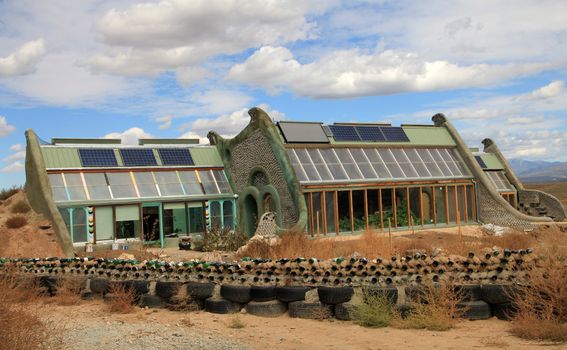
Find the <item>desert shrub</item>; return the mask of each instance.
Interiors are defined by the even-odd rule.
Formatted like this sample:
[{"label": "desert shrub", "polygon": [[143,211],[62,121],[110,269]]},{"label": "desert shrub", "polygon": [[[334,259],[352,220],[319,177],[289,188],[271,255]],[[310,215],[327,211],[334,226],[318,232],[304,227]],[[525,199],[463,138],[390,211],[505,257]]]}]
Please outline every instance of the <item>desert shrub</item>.
[{"label": "desert shrub", "polygon": [[465,310],[457,305],[462,299],[462,294],[455,289],[451,283],[446,282],[433,285],[423,285],[420,300],[410,302],[411,312],[405,319],[398,313],[394,314],[392,322],[392,326],[396,328],[407,329],[425,329],[433,331],[445,331],[453,328]]},{"label": "desert shrub", "polygon": [[60,327],[55,323],[40,317],[42,313],[41,303],[38,303],[38,295],[37,286],[31,279],[15,277],[12,275],[4,274],[0,276],[0,343],[5,350],[17,350],[47,349],[56,348],[55,341],[60,333]]},{"label": "desert shrub", "polygon": [[27,204],[25,200],[20,200],[12,205],[11,209],[11,213],[13,213],[18,214],[16,213],[23,214],[28,213],[31,209],[29,205]]},{"label": "desert shrub", "polygon": [[248,237],[238,230],[239,229],[231,230],[230,228],[226,228],[222,229],[218,226],[214,226],[208,231],[204,234],[203,239],[202,245],[204,251],[213,251],[217,250],[228,251],[234,251],[246,243]]},{"label": "desert shrub", "polygon": [[110,288],[110,293],[112,296],[107,303],[109,313],[132,313],[135,309],[134,303],[136,298],[135,293],[133,290],[126,288],[120,284],[112,284]]},{"label": "desert shrub", "polygon": [[245,323],[237,316],[233,316],[235,317],[232,317],[228,324],[228,327],[234,329],[241,329],[246,327]]},{"label": "desert shrub", "polygon": [[52,299],[56,304],[66,306],[77,305],[81,303],[82,301],[80,294],[83,280],[78,278],[61,278],[57,280],[56,289],[57,287],[57,292],[54,298]]},{"label": "desert shrub", "polygon": [[20,215],[16,215],[12,216],[6,220],[6,227],[11,229],[15,229],[20,228],[26,225],[27,225],[27,220],[24,216]]},{"label": "desert shrub", "polygon": [[566,255],[560,256],[546,256],[539,268],[531,271],[526,286],[514,292],[512,296],[517,308],[517,313],[513,316],[512,333],[522,338],[536,340],[567,342],[567,268]]},{"label": "desert shrub", "polygon": [[392,320],[393,316],[392,304],[390,303],[385,295],[376,295],[368,294],[360,305],[357,305],[353,313],[353,320],[361,326],[374,328],[385,327],[389,326]]},{"label": "desert shrub", "polygon": [[0,200],[5,200],[9,198],[15,194],[23,189],[21,186],[11,186],[13,187],[1,189],[0,192]]}]

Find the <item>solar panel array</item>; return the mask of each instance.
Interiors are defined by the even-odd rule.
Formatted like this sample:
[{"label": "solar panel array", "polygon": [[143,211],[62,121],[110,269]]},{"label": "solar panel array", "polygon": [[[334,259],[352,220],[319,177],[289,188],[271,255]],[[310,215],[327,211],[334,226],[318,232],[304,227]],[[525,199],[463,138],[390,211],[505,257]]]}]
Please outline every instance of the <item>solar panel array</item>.
[{"label": "solar panel array", "polygon": [[486,163],[484,161],[481,156],[475,156],[475,158],[477,162],[481,167],[482,169],[486,169],[487,167]]},{"label": "solar panel array", "polygon": [[413,179],[437,179],[466,178],[470,177],[470,173],[454,149],[440,148],[358,148],[350,147],[348,148],[295,148],[286,150],[296,174],[301,183],[368,181],[400,180]]},{"label": "solar panel array", "polygon": [[322,123],[296,122],[278,122],[278,126],[281,131],[284,138],[287,143],[329,143],[328,137],[322,127]]},{"label": "solar panel array", "polygon": [[160,157],[163,165],[194,165],[194,162],[190,153],[189,149],[179,148],[159,148],[158,151]]},{"label": "solar panel array", "polygon": [[157,161],[154,154],[152,149],[121,149],[119,150],[123,160],[124,166],[153,166],[157,165]]},{"label": "solar panel array", "polygon": [[79,156],[83,167],[114,167],[118,165],[116,157],[113,149],[79,149]]},{"label": "solar panel array", "polygon": [[408,142],[409,139],[403,128],[399,127],[382,126],[342,125],[329,125],[329,128],[333,135],[336,141],[358,141],[381,142]]}]

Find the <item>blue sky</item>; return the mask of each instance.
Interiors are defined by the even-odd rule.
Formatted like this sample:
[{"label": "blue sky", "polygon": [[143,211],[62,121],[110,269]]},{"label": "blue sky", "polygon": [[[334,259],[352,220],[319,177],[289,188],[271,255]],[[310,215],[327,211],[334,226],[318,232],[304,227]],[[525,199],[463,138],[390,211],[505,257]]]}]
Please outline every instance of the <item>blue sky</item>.
[{"label": "blue sky", "polygon": [[25,129],[32,128],[47,142],[53,137],[119,137],[128,144],[140,137],[204,137],[210,129],[231,137],[248,123],[247,109],[261,105],[274,119],[300,120],[411,123],[430,123],[432,114],[444,112],[471,146],[479,146],[482,138],[492,137],[508,157],[535,160],[567,161],[567,142],[563,136],[567,128],[567,20],[567,1],[554,1],[343,1],[309,2],[299,1],[227,0],[190,1],[172,0],[154,1],[52,0],[48,1],[0,0],[0,183],[2,187],[24,183]]}]

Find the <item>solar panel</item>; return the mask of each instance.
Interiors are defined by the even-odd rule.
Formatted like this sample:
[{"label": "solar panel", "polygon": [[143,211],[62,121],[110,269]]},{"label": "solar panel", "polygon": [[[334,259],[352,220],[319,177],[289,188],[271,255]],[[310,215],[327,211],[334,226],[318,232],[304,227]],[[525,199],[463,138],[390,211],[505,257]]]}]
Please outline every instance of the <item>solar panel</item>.
[{"label": "solar panel", "polygon": [[340,125],[330,125],[329,127],[331,130],[336,141],[361,141],[361,139],[356,130],[354,126]]},{"label": "solar panel", "polygon": [[79,149],[79,156],[83,167],[113,167],[118,166],[115,154],[113,149]]},{"label": "solar panel", "polygon": [[120,149],[120,153],[122,157],[125,166],[153,166],[157,165],[157,162],[152,150],[153,149]]},{"label": "solar panel", "polygon": [[194,162],[190,153],[189,149],[179,148],[159,148],[158,151],[160,157],[163,165],[194,165]]},{"label": "solar panel", "polygon": [[385,137],[386,141],[391,142],[406,142],[410,141],[402,127],[382,127],[381,130]]},{"label": "solar panel", "polygon": [[487,167],[486,163],[484,161],[481,156],[475,156],[475,158],[478,163],[481,167],[482,169],[486,169]]},{"label": "solar panel", "polygon": [[356,129],[362,141],[385,141],[385,138],[382,132],[380,127],[372,126],[357,126]]},{"label": "solar panel", "polygon": [[321,123],[295,122],[278,122],[278,126],[282,132],[286,142],[289,143],[329,143],[328,138],[323,129]]}]

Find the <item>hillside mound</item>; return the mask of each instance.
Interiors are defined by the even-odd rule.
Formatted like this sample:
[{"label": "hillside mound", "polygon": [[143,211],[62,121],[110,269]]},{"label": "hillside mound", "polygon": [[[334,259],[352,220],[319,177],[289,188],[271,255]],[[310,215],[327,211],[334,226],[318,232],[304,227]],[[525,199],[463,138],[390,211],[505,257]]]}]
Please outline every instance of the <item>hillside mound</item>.
[{"label": "hillside mound", "polygon": [[[23,191],[18,192],[0,203],[0,256],[5,257],[42,257],[63,256],[63,253],[59,245],[50,221],[41,215],[34,212],[31,208],[26,212],[27,200]],[[24,217],[26,224],[18,228],[10,228],[7,222],[9,219],[17,216]]]}]

